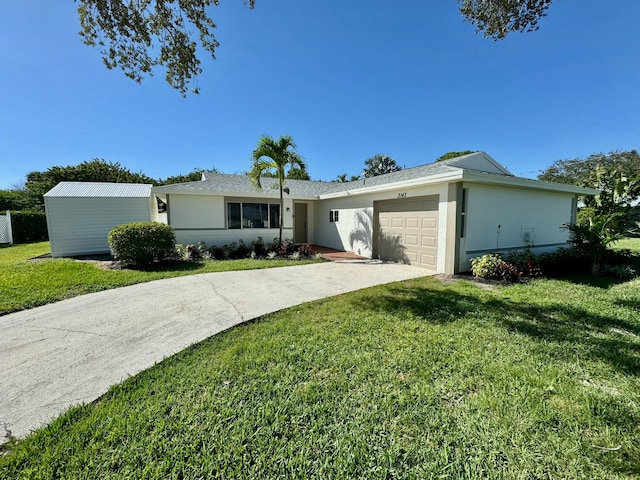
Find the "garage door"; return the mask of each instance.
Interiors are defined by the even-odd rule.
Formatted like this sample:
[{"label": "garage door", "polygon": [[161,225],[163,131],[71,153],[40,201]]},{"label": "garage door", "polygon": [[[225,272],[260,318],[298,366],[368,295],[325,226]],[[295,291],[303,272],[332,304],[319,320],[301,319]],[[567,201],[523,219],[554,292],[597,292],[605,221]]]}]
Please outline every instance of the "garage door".
[{"label": "garage door", "polygon": [[397,261],[427,268],[435,272],[437,266],[438,196],[412,198],[376,202],[376,207],[379,230],[377,242],[378,255],[381,259]]}]

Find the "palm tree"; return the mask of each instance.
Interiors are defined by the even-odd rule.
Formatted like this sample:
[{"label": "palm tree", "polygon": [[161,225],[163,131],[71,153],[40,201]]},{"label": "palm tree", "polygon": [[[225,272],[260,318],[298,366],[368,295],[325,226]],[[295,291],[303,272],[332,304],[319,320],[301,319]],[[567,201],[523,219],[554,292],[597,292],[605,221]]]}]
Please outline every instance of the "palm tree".
[{"label": "palm tree", "polygon": [[279,219],[279,243],[282,244],[283,219],[283,186],[286,174],[286,167],[293,168],[298,168],[303,171],[306,171],[306,165],[303,159],[296,151],[296,144],[290,136],[283,136],[277,139],[267,136],[262,136],[259,141],[256,148],[252,154],[252,158],[253,164],[249,174],[252,183],[256,189],[261,189],[261,177],[270,173],[274,174],[279,183],[280,206]]},{"label": "palm tree", "polygon": [[345,173],[343,174],[338,175],[336,180],[332,180],[334,181],[332,182],[345,183],[348,181],[347,178],[347,173]]},{"label": "palm tree", "polygon": [[396,164],[396,160],[385,154],[377,154],[365,161],[365,168],[363,171],[363,177],[367,178],[402,170],[402,168]]}]

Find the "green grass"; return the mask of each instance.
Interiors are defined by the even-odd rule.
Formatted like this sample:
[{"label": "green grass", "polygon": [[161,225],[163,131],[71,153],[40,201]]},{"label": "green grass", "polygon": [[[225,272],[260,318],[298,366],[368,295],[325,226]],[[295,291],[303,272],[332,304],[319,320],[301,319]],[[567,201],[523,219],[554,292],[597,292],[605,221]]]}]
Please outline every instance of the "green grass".
[{"label": "green grass", "polygon": [[182,478],[369,478],[640,478],[640,279],[603,288],[555,280],[538,280],[525,285],[486,289],[464,282],[444,285],[435,279],[418,279],[359,291],[285,310],[215,336],[116,386],[95,403],[76,408],[16,445],[0,461],[0,478],[124,478],[147,479]]},{"label": "green grass", "polygon": [[640,253],[640,238],[627,237],[617,242],[613,245],[613,248],[618,249],[629,249],[636,252],[636,253]]},{"label": "green grass", "polygon": [[41,242],[0,248],[0,315],[35,307],[75,296],[128,285],[160,279],[201,273],[268,268],[316,262],[316,260],[302,261],[278,260],[257,260],[249,259],[226,261],[208,261],[200,263],[186,263],[162,267],[151,271],[126,270],[105,270],[92,263],[78,261],[71,259],[30,259],[50,252],[49,242]]}]

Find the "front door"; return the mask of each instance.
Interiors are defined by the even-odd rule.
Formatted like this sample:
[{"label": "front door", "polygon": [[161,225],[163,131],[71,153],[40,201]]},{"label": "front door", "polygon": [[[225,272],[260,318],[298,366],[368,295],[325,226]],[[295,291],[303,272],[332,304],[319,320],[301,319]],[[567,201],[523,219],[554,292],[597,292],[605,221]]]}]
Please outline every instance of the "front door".
[{"label": "front door", "polygon": [[294,224],[294,243],[308,243],[307,234],[307,203],[294,203],[294,215],[295,219]]}]

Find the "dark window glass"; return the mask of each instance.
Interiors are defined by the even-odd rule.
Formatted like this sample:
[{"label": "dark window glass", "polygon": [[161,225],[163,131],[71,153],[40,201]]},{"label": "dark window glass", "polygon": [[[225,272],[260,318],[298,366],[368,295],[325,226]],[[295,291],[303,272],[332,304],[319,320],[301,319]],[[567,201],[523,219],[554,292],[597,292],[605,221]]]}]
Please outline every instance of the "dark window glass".
[{"label": "dark window glass", "polygon": [[278,204],[270,204],[269,206],[269,210],[270,222],[269,227],[273,229],[278,228],[279,228],[280,216],[280,205]]},{"label": "dark window glass", "polygon": [[231,202],[227,204],[227,229],[241,229],[241,203],[231,203]]},{"label": "dark window glass", "polygon": [[254,203],[243,203],[242,206],[243,228],[266,228],[268,224],[268,204]]}]

